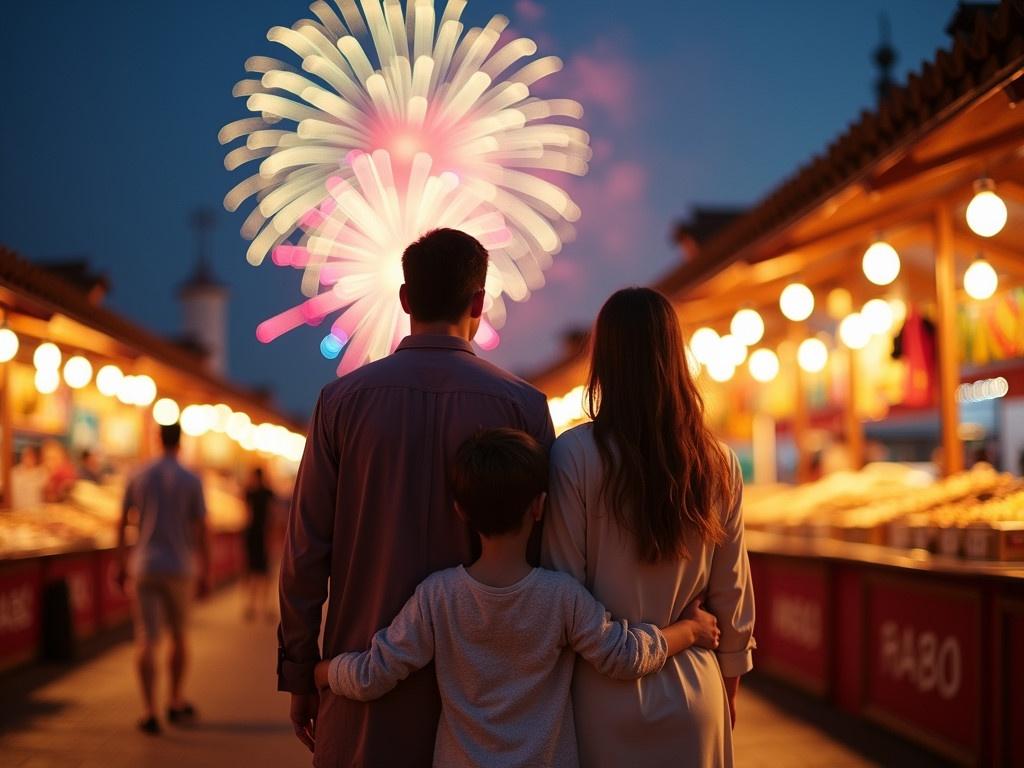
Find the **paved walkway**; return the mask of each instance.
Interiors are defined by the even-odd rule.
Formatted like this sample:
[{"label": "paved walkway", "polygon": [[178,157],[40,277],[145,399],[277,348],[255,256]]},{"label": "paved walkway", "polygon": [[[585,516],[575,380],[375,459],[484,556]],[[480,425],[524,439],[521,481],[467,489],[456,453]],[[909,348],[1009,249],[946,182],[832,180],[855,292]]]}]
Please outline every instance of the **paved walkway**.
[{"label": "paved walkway", "polygon": [[[229,589],[197,609],[194,621],[194,658],[189,691],[200,710],[201,723],[188,730],[168,730],[159,738],[145,737],[132,727],[138,711],[130,642],[120,643],[68,671],[33,671],[0,678],[0,766],[23,768],[141,768],[227,766],[309,766],[309,760],[286,722],[287,698],[274,692],[275,635],[270,623],[250,624],[241,621],[240,593]],[[762,694],[749,689],[742,692],[736,743],[739,768],[812,766],[850,768],[876,764],[774,705]]]}]

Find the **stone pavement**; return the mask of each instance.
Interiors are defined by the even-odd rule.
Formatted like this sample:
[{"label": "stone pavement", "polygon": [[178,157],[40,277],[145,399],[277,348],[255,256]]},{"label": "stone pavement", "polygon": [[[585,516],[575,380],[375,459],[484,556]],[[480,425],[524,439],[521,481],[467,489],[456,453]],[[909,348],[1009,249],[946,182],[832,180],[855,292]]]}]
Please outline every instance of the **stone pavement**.
[{"label": "stone pavement", "polygon": [[[237,589],[220,593],[196,610],[193,623],[193,665],[189,687],[202,719],[191,729],[167,729],[159,738],[143,736],[133,728],[138,706],[130,642],[120,642],[68,670],[42,668],[0,677],[0,765],[4,768],[108,768],[217,767],[307,766],[311,763],[286,722],[287,697],[274,692],[275,634],[270,622],[248,624],[241,620],[241,595]],[[847,743],[872,744],[868,759],[826,735],[820,727],[833,728],[829,722],[810,724],[786,711],[804,707],[803,716],[814,719],[814,709],[798,698],[785,702],[786,710],[772,702],[788,695],[760,686],[743,690],[736,736],[737,767],[742,768],[814,766],[844,768],[895,762],[899,746],[884,740],[878,745],[873,732],[847,734]],[[900,753],[898,765],[917,764],[915,752]]]}]

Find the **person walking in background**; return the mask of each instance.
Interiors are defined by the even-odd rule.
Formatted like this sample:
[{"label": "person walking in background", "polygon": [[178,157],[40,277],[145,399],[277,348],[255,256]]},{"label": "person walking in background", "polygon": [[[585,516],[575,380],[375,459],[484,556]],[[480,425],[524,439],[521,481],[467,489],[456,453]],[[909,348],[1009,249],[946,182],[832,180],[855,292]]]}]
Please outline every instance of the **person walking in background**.
[{"label": "person walking in background", "polygon": [[246,584],[248,600],[245,616],[250,622],[259,615],[263,615],[270,619],[276,617],[270,607],[269,561],[267,549],[267,535],[271,506],[274,500],[274,494],[265,482],[262,468],[258,467],[252,471],[245,495],[249,517],[245,531],[245,545],[247,562],[246,571]]},{"label": "person walking in background", "polygon": [[[126,486],[118,535],[119,580],[123,586],[129,573],[132,577],[137,648],[137,668],[146,711],[138,726],[146,733],[155,735],[160,732],[156,706],[156,655],[165,626],[170,633],[171,647],[169,658],[170,693],[166,719],[173,723],[187,722],[196,716],[195,708],[184,698],[183,685],[187,663],[187,622],[189,605],[198,575],[200,591],[208,591],[210,562],[204,497],[200,477],[182,467],[178,460],[181,432],[180,424],[160,427],[162,456],[138,473]],[[138,536],[129,563],[126,548],[127,527],[133,514],[137,519]]]},{"label": "person walking in background", "polygon": [[686,364],[684,341],[674,307],[661,293],[635,287],[615,293],[601,309],[594,330],[588,401],[593,421],[562,434],[552,450],[552,476],[543,544],[543,564],[572,574],[617,617],[664,626],[679,617],[694,599],[703,599],[705,609],[716,616],[721,635],[716,651],[695,647],[668,660],[661,672],[629,685],[603,677],[586,664],[576,663],[573,692],[581,766],[594,768],[630,765],[724,767],[733,765],[730,721],[735,724],[735,701],[739,677],[752,669],[754,601],[741,514],[742,478],[736,457],[716,441],[705,423],[703,402]]},{"label": "person walking in background", "polygon": [[48,480],[48,473],[41,463],[39,448],[33,445],[28,445],[21,450],[17,463],[11,468],[11,484],[9,500],[12,510],[34,509],[42,505],[44,500],[44,493]]},{"label": "person walking in background", "polygon": [[279,689],[292,693],[291,720],[297,736],[315,755],[315,765],[401,768],[431,766],[441,702],[432,665],[411,674],[397,688],[376,701],[364,703],[318,694],[313,670],[322,657],[318,646],[323,603],[328,601],[322,648],[325,657],[366,649],[375,633],[389,624],[425,577],[436,571],[471,562],[479,546],[466,524],[456,516],[446,474],[457,449],[467,437],[484,428],[511,427],[528,433],[547,450],[554,436],[545,396],[525,382],[476,357],[472,345],[484,307],[488,253],[478,241],[463,232],[441,228],[406,248],[402,261],[405,282],[400,291],[402,306],[411,315],[411,332],[391,356],[361,368],[323,388],[316,406],[296,482],[281,569],[280,603]]}]

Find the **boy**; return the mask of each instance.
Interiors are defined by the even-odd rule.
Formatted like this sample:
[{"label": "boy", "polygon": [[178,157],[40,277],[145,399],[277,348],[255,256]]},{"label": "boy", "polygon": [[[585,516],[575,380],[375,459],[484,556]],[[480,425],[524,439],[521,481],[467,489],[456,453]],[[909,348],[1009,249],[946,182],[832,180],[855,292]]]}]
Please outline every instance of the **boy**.
[{"label": "boy", "polygon": [[686,611],[688,617],[661,630],[651,625],[612,621],[600,604],[571,576],[529,566],[525,554],[533,525],[541,519],[548,476],[547,456],[533,437],[515,430],[499,429],[481,432],[459,447],[451,477],[457,512],[481,538],[481,556],[470,568],[459,567],[435,573],[422,583],[389,627],[375,634],[368,652],[342,654],[316,665],[316,684],[344,697],[365,701],[381,697],[411,673],[434,661],[443,704],[434,753],[435,766],[574,766],[578,764],[570,691],[575,652],[613,679],[632,680],[660,670],[668,657],[698,643],[713,648],[719,635],[714,617],[693,606]]}]

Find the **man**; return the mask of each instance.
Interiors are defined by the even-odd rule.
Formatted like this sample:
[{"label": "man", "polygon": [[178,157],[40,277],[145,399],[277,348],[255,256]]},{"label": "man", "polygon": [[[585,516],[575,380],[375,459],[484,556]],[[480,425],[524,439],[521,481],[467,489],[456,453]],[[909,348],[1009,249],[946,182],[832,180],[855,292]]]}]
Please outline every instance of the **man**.
[{"label": "man", "polygon": [[320,698],[314,683],[323,602],[329,598],[324,633],[324,656],[366,649],[375,632],[389,624],[423,578],[435,571],[471,561],[476,541],[455,513],[446,471],[460,443],[484,428],[511,427],[526,431],[548,448],[554,437],[545,396],[524,382],[477,358],[471,345],[483,312],[488,253],[478,241],[462,232],[444,229],[429,233],[407,249],[402,259],[405,282],[400,292],[402,306],[411,317],[411,333],[390,357],[366,366],[324,388],[316,405],[297,482],[282,565],[279,688],[292,693],[291,718],[297,736],[313,753],[318,768],[345,766],[400,768],[431,765],[440,704],[432,666],[413,674],[392,692],[373,703],[359,703],[327,694]]},{"label": "man", "polygon": [[[182,689],[187,660],[186,621],[199,560],[200,587],[204,592],[208,586],[209,558],[205,503],[200,479],[180,465],[178,458],[181,434],[180,424],[160,427],[163,455],[134,477],[126,488],[118,536],[119,580],[123,585],[129,570],[134,580],[134,606],[137,646],[137,667],[145,708],[139,727],[145,733],[156,735],[161,732],[155,705],[155,657],[165,623],[171,634],[169,665],[171,687],[167,718],[174,724],[195,718],[195,710],[184,698]],[[137,515],[138,534],[129,569],[125,548],[126,530],[132,513]]]}]

